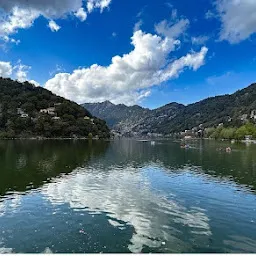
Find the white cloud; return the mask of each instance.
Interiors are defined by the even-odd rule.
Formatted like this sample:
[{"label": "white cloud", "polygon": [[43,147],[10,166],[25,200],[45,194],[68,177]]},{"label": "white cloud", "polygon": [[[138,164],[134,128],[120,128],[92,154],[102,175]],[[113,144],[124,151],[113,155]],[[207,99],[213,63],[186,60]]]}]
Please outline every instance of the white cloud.
[{"label": "white cloud", "polygon": [[27,81],[37,87],[41,86],[40,85],[40,83],[36,82],[38,81],[32,80]]},{"label": "white cloud", "polygon": [[11,38],[5,35],[5,36],[2,37],[2,40],[7,43],[9,43],[7,42],[13,43],[17,45],[20,43],[20,40],[16,40],[13,38]]},{"label": "white cloud", "polygon": [[87,0],[87,8],[89,13],[91,13],[94,9],[98,8],[102,11],[101,12],[103,12],[103,10],[109,6],[111,2],[111,0]]},{"label": "white cloud", "polygon": [[79,8],[79,9],[75,14],[75,16],[79,19],[81,20],[79,21],[83,21],[82,22],[86,20],[87,16],[87,14],[84,9],[85,8]]},{"label": "white cloud", "polygon": [[139,21],[135,23],[133,31],[135,32],[136,31],[140,30],[142,25],[143,25],[143,21],[141,18]]},{"label": "white cloud", "polygon": [[87,9],[90,14],[93,10],[94,8],[94,5],[92,1],[88,1],[87,4]]},{"label": "white cloud", "polygon": [[[89,102],[100,102],[106,100],[110,100],[115,103],[123,103],[131,105],[137,102],[143,98],[149,95],[151,86],[158,85],[167,80],[178,77],[181,72],[186,68],[190,68],[196,70],[203,64],[207,52],[207,48],[203,47],[200,52],[194,53],[190,53],[174,61],[171,61],[170,54],[176,47],[180,45],[180,41],[172,38],[163,38],[159,36],[144,33],[140,30],[134,33],[131,39],[134,49],[129,53],[122,56],[116,56],[112,58],[112,63],[108,66],[102,66],[95,64],[87,68],[76,69],[71,73],[61,73],[54,75],[56,76],[46,82],[45,87],[57,94],[80,103]],[[172,35],[177,36],[177,32]]]},{"label": "white cloud", "polygon": [[13,68],[10,62],[6,62],[0,61],[0,77],[5,77],[3,78],[10,77],[11,73],[12,75],[13,69]]},{"label": "white cloud", "polygon": [[220,35],[220,39],[229,41],[231,43],[238,43],[248,38],[256,32],[256,0],[218,0],[216,4],[217,6],[217,10],[219,14],[222,24]]},{"label": "white cloud", "polygon": [[23,65],[20,60],[19,60],[17,65],[13,67],[13,71],[15,71],[15,78],[20,82],[24,82],[28,80],[27,75],[29,71],[32,68],[29,66]]},{"label": "white cloud", "polygon": [[185,32],[188,27],[190,23],[188,19],[183,19],[177,20],[177,13],[174,9],[171,16],[172,17],[171,21],[164,20],[160,22],[161,23],[155,25],[155,29],[158,34],[161,35],[171,38],[176,38],[180,36],[181,34]]},{"label": "white cloud", "polygon": [[197,45],[202,45],[206,43],[209,39],[209,37],[207,36],[200,36],[196,37],[192,37],[191,41],[192,39],[192,44]]},{"label": "white cloud", "polygon": [[51,30],[52,32],[56,32],[61,28],[55,21],[51,20],[50,19],[48,26]]},{"label": "white cloud", "polygon": [[36,86],[40,86],[40,84],[34,80],[29,80],[28,77],[28,73],[31,68],[30,66],[25,66],[27,65],[22,64],[21,60],[19,60],[16,65],[13,65],[9,62],[0,61],[0,77],[16,79],[17,81],[22,82],[28,81]]},{"label": "white cloud", "polygon": [[10,34],[12,34],[16,33],[18,29],[22,28],[23,29],[28,28],[32,26],[34,21],[39,15],[39,13],[33,10],[29,9],[21,9],[15,6],[10,14],[11,15],[4,16],[0,22],[0,37],[5,38],[7,39]]},{"label": "white cloud", "polygon": [[71,13],[76,11],[80,8],[82,7],[83,1],[81,0],[10,0],[8,1],[4,0],[0,0],[0,5],[7,13],[12,12],[13,8],[17,8],[18,7],[21,9],[26,9],[35,10],[45,17],[55,19],[53,18],[58,18],[66,14]]},{"label": "white cloud", "polygon": [[15,79],[20,82],[22,83],[26,81],[27,81],[32,84],[36,86],[37,87],[41,85],[36,81],[34,80],[29,80],[28,73],[30,71],[31,67],[23,64],[22,63],[20,59],[17,64],[18,65],[13,66],[12,69],[12,74],[11,78]]},{"label": "white cloud", "polygon": [[[51,20],[52,25],[54,25],[52,22],[59,18],[67,17],[70,15],[74,15],[82,21],[86,19],[87,15],[83,8],[83,0],[17,0],[0,0],[0,5],[1,9],[0,16],[0,37],[8,36],[15,33],[20,29],[26,29],[31,27],[36,19],[40,16],[42,16],[49,20]],[[95,9],[100,9],[101,12],[111,4],[111,0],[88,0],[88,4],[91,3],[90,8],[90,13]],[[52,27],[52,31],[57,31],[58,26],[53,26]]]},{"label": "white cloud", "polygon": [[117,37],[117,33],[115,32],[113,32],[112,35],[112,37]]}]

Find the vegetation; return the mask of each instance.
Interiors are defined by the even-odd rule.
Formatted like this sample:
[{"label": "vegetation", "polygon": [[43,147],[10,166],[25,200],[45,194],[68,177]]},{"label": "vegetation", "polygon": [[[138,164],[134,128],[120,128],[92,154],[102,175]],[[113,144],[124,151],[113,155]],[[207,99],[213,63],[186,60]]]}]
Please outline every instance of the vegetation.
[{"label": "vegetation", "polygon": [[246,137],[244,136],[249,136],[253,139],[256,139],[256,126],[252,123],[249,122],[244,125],[239,127],[239,128],[230,127],[224,128],[226,127],[209,128],[205,129],[204,136],[209,138],[220,139],[233,139],[242,140]]},{"label": "vegetation", "polygon": [[[248,87],[233,94],[229,95],[218,96],[209,98],[187,106],[182,109],[177,113],[176,117],[170,120],[166,120],[165,126],[163,127],[156,125],[155,129],[159,131],[164,134],[183,131],[187,129],[191,129],[200,125],[203,124],[203,127],[212,127],[216,126],[221,123],[226,127],[239,127],[243,125],[246,120],[252,121],[250,118],[251,111],[256,110],[256,84],[253,84]],[[243,115],[248,116],[242,120]]]},{"label": "vegetation", "polygon": [[73,102],[60,97],[41,87],[37,87],[27,82],[21,83],[8,79],[0,78],[0,138],[34,137],[37,136],[50,138],[61,137],[88,137],[97,136],[100,138],[104,138],[109,137],[109,130],[105,122],[93,116],[85,109],[79,105]]},{"label": "vegetation", "polygon": [[[208,127],[216,127],[221,123],[226,129],[214,129],[215,134],[211,136],[220,137],[232,137],[235,129],[238,127],[242,126],[249,121],[253,123],[256,121],[256,84],[253,84],[248,87],[233,94],[213,97],[185,106],[181,104],[171,103],[159,108],[151,110],[136,106],[128,107],[121,104],[117,105],[112,104],[109,102],[90,104],[84,104],[83,106],[87,108],[94,115],[107,121],[111,128],[125,136],[128,134],[132,136],[141,136],[150,134],[170,135],[202,126],[204,129]],[[236,136],[241,137],[246,131],[239,130]],[[254,111],[254,116],[251,115]]]},{"label": "vegetation", "polygon": [[112,128],[116,126],[121,122],[121,123],[128,122],[133,123],[150,114],[150,110],[149,109],[145,109],[141,107],[136,105],[134,106],[129,106],[129,107],[123,104],[120,104],[116,105],[112,103],[109,101],[104,101],[106,102],[98,103],[86,103],[81,105],[88,110],[96,116],[106,121],[109,127]]}]

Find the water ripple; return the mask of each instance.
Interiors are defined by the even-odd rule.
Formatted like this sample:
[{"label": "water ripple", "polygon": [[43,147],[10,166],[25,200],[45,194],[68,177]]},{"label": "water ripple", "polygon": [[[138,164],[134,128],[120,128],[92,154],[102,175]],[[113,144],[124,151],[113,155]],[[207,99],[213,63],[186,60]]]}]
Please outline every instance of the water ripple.
[{"label": "water ripple", "polygon": [[[131,238],[128,247],[131,252],[141,252],[144,247],[158,248],[166,243],[171,247],[180,244],[180,248],[184,248],[184,243],[179,237],[179,231],[173,225],[181,225],[188,228],[188,232],[199,235],[210,236],[211,232],[209,220],[204,209],[197,207],[189,209],[176,202],[174,198],[169,198],[165,195],[156,193],[151,187],[151,183],[141,172],[134,168],[130,167],[120,169],[112,167],[111,172],[95,169],[89,171],[86,169],[80,169],[67,176],[55,179],[52,183],[43,185],[42,192],[53,205],[68,203],[71,208],[83,210],[95,213],[99,213],[107,212],[108,222],[115,227],[124,228],[124,222],[134,227],[134,232]],[[166,227],[170,228],[166,233]]]}]

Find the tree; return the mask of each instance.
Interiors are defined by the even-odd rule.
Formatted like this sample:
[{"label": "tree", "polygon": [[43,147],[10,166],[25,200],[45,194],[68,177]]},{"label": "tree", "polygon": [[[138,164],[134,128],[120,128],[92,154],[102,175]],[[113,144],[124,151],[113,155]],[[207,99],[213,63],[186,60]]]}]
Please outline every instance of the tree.
[{"label": "tree", "polygon": [[248,136],[247,131],[245,124],[244,126],[242,126],[239,128],[237,130],[235,134],[236,139],[240,139],[238,140],[244,139],[244,138],[247,134]]},{"label": "tree", "polygon": [[236,129],[234,128],[223,128],[221,132],[220,133],[220,138],[227,139],[231,139],[235,137],[235,135]]},{"label": "tree", "polygon": [[[21,83],[7,79],[0,78],[0,132],[2,137],[29,137],[34,136],[57,137],[62,137],[67,136],[72,137],[73,135],[80,136],[88,136],[88,133],[97,134],[105,134],[107,138],[109,135],[109,129],[103,121],[94,118],[95,123],[92,123],[89,119],[88,121],[84,120],[85,115],[92,118],[91,114],[81,106],[73,102],[60,97],[41,87],[36,87],[27,82]],[[60,119],[52,119],[53,116],[40,113],[40,110],[49,107],[55,107],[57,115]],[[20,116],[17,112],[17,108],[21,108],[25,113],[30,114],[28,118]]]}]

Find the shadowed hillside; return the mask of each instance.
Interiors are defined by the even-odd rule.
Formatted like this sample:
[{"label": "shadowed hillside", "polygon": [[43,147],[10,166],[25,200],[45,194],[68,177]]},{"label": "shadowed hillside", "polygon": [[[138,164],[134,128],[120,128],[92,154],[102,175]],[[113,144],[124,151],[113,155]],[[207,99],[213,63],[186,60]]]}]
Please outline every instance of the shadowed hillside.
[{"label": "shadowed hillside", "polygon": [[88,137],[96,136],[104,138],[109,136],[109,130],[105,122],[93,116],[85,109],[76,103],[55,95],[49,91],[41,87],[36,87],[28,82],[22,83],[8,79],[0,78],[0,134],[1,138],[26,137],[33,137],[37,136],[44,137]]}]

